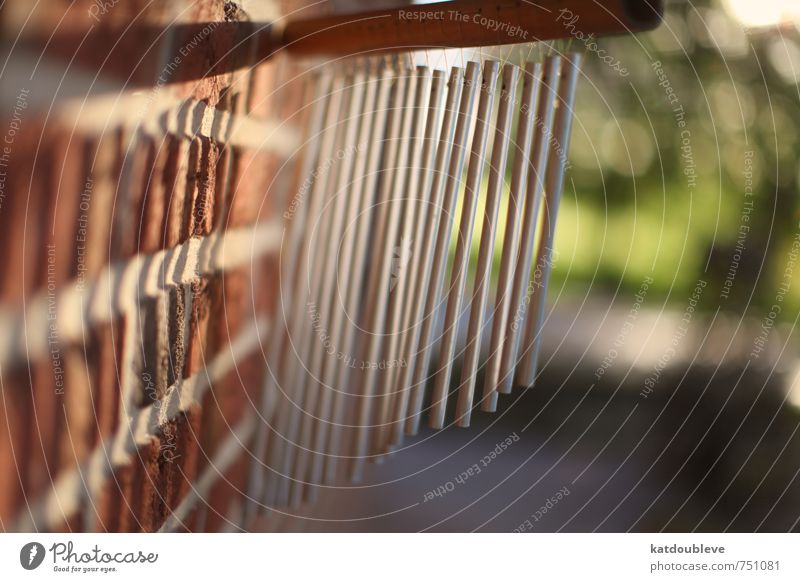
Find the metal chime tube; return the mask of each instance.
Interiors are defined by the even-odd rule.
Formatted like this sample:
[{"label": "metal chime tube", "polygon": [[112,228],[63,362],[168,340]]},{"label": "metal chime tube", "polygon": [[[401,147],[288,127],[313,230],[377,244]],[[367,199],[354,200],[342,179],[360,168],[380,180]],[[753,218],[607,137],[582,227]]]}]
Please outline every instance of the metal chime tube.
[{"label": "metal chime tube", "polygon": [[385,182],[389,185],[386,200],[385,227],[381,234],[377,257],[378,263],[373,262],[374,285],[370,286],[369,302],[366,317],[366,359],[367,366],[364,371],[362,388],[359,392],[361,399],[358,410],[358,417],[353,449],[353,462],[350,476],[355,480],[360,480],[371,434],[375,387],[379,370],[373,367],[381,356],[383,333],[387,315],[387,301],[391,264],[390,257],[397,234],[402,210],[402,195],[407,174],[404,170],[408,159],[408,145],[412,122],[417,77],[408,70],[404,75],[398,76],[398,86],[403,92],[402,104],[398,109],[398,119],[400,125],[397,137],[396,158],[393,164],[393,180]]},{"label": "metal chime tube", "polygon": [[418,360],[414,372],[412,384],[412,405],[407,425],[407,431],[414,434],[418,431],[425,385],[427,377],[433,333],[438,319],[439,301],[446,266],[452,223],[454,218],[466,151],[466,142],[477,90],[480,66],[474,62],[469,62],[466,69],[465,82],[465,89],[462,94],[453,147],[448,172],[439,230],[433,255],[433,265],[426,298],[425,318],[422,327],[420,339]]},{"label": "metal chime tube", "polygon": [[[292,335],[297,327],[303,323],[305,306],[295,291],[302,286],[302,281],[308,258],[308,224],[317,214],[323,202],[324,192],[321,185],[311,181],[305,189],[307,200],[298,206],[297,213],[292,219],[294,225],[302,230],[304,236],[295,256],[286,257],[288,261],[294,261],[295,274],[292,283],[292,303],[286,307],[290,314],[285,321],[286,328],[280,332],[280,341],[276,346],[277,355],[271,360],[273,364],[267,379],[268,389],[280,393],[279,401],[271,418],[270,437],[267,446],[267,473],[265,486],[260,498],[266,507],[273,507],[280,477],[280,458],[285,447],[284,435],[289,422],[290,407],[295,390],[285,382],[294,366]],[[320,155],[334,137],[329,129],[331,121],[338,115],[338,104],[329,98],[334,84],[333,75],[323,74],[317,99],[318,107],[315,111],[315,118],[309,130],[309,139],[314,154],[309,156],[305,176],[307,181],[312,176]],[[297,191],[303,190],[304,181]]]},{"label": "metal chime tube", "polygon": [[547,58],[543,83],[543,97],[540,101],[537,117],[537,131],[533,149],[532,170],[529,176],[524,217],[509,306],[509,322],[496,390],[501,393],[510,393],[512,387],[514,368],[516,364],[520,330],[530,296],[528,291],[535,238],[544,187],[544,175],[550,150],[549,141],[552,131],[554,105],[557,94],[558,76],[560,70],[561,56],[552,55]]},{"label": "metal chime tube", "polygon": [[409,186],[409,195],[417,197],[415,205],[416,209],[413,221],[412,247],[413,251],[406,275],[406,292],[402,315],[401,330],[397,337],[397,358],[400,364],[392,372],[391,378],[392,396],[390,404],[390,416],[380,446],[380,451],[389,452],[394,442],[396,428],[403,418],[407,407],[408,391],[402,389],[403,369],[409,364],[408,343],[417,325],[412,319],[418,290],[424,275],[423,271],[426,262],[420,252],[422,248],[426,230],[436,214],[430,203],[430,193],[437,141],[436,136],[441,123],[442,103],[446,81],[444,71],[433,71],[422,151],[419,165],[413,169],[412,180]]},{"label": "metal chime tube", "polygon": [[[379,177],[378,168],[384,145],[383,139],[391,92],[392,69],[383,62],[377,74],[377,92],[372,109],[370,126],[362,125],[362,129],[370,132],[360,143],[365,145],[359,152],[353,187],[360,202],[358,213],[348,224],[348,228],[355,231],[350,255],[343,254],[342,276],[359,277],[367,271],[368,245],[376,186]],[[337,391],[334,397],[331,427],[325,469],[325,483],[331,484],[335,479],[339,458],[343,452],[341,447],[345,407],[352,398],[347,392],[348,380],[358,371],[351,368],[350,360],[354,360],[357,339],[356,316],[362,297],[361,284],[351,284],[344,287],[345,305],[343,309],[348,319],[341,342],[342,350],[348,360],[340,362],[334,385]],[[347,264],[348,256],[353,256],[351,264]]]},{"label": "metal chime tube", "polygon": [[[387,347],[384,353],[384,361],[395,364],[399,358],[397,351],[403,324],[402,317],[409,291],[408,287],[410,279],[407,266],[410,261],[414,242],[412,238],[415,224],[413,219],[419,218],[418,207],[418,170],[423,152],[424,134],[428,111],[426,106],[428,102],[431,83],[430,73],[427,67],[419,66],[417,70],[417,83],[412,124],[413,132],[409,140],[409,162],[406,169],[407,175],[407,184],[406,191],[399,194],[403,203],[401,222],[401,234],[395,245],[391,258],[392,266],[391,280],[389,288],[389,314],[386,333]],[[387,368],[384,371],[379,409],[375,421],[375,436],[373,440],[373,454],[381,454],[390,429],[389,423],[395,392],[395,368]]]},{"label": "metal chime tube", "polygon": [[559,87],[559,96],[555,126],[556,147],[560,148],[560,153],[556,151],[551,152],[545,183],[546,204],[534,277],[534,294],[527,322],[524,345],[527,350],[517,369],[516,384],[527,387],[534,385],[537,372],[537,366],[541,344],[545,305],[550,274],[552,267],[552,253],[557,215],[561,197],[566,167],[566,154],[569,150],[569,144],[572,125],[574,102],[581,57],[578,53],[564,59]]},{"label": "metal chime tube", "polygon": [[483,77],[469,162],[454,262],[451,275],[443,334],[439,354],[440,367],[435,376],[430,424],[435,429],[443,426],[452,372],[452,362],[455,355],[461,309],[468,272],[475,218],[483,173],[490,124],[498,77],[499,65],[496,61],[486,61],[483,66]]},{"label": "metal chime tube", "polygon": [[[306,121],[303,125],[305,129],[300,161],[294,180],[293,195],[298,195],[304,181],[312,173],[320,151],[320,141],[316,136],[321,130],[327,102],[326,98],[330,83],[330,75],[324,74],[317,77],[306,92],[305,102],[311,102],[306,109]],[[304,225],[308,204],[301,204],[287,229],[289,234],[286,246],[285,260],[281,261],[280,290],[277,317],[291,311],[294,297],[293,291],[300,279],[299,261],[305,230]],[[290,323],[289,318],[285,316],[279,329],[277,318],[273,325],[280,331],[270,335],[267,351],[267,359],[269,367],[266,373],[262,392],[260,410],[267,414],[276,398],[277,387],[275,383],[276,375],[285,364],[285,360],[282,356],[286,329]],[[263,489],[266,478],[266,468],[270,423],[270,419],[261,415],[254,453],[256,464],[253,469],[249,493],[250,499],[259,500],[263,498]],[[254,503],[246,506],[250,515],[259,507]]]},{"label": "metal chime tube", "polygon": [[324,308],[333,286],[332,275],[327,267],[331,261],[331,240],[338,240],[344,213],[344,197],[337,195],[338,189],[349,177],[349,158],[339,154],[348,150],[348,141],[354,141],[354,128],[358,121],[353,107],[356,91],[355,77],[352,67],[342,70],[343,81],[341,118],[337,122],[337,135],[331,156],[322,162],[333,167],[328,184],[333,184],[333,189],[329,188],[327,197],[318,219],[319,227],[316,231],[315,246],[308,275],[309,300],[306,305],[306,318],[299,351],[300,365],[296,367],[297,376],[294,381],[303,385],[301,404],[293,409],[296,419],[292,426],[296,431],[291,433],[291,444],[284,461],[285,472],[290,477],[281,484],[289,485],[291,493],[290,500],[293,507],[301,503],[303,477],[308,464],[308,452],[311,446],[317,404],[320,399],[319,390],[315,381],[321,362],[324,349],[322,336],[330,316]]},{"label": "metal chime tube", "polygon": [[[332,323],[319,328],[330,338],[334,338],[337,327],[335,321],[338,310],[336,303],[336,261],[342,234],[346,225],[345,219],[349,208],[357,203],[350,194],[350,184],[355,163],[355,151],[364,103],[366,84],[363,68],[356,66],[353,74],[346,77],[351,84],[346,95],[349,100],[343,142],[335,154],[338,170],[331,202],[332,209],[329,230],[320,255],[323,260],[321,267],[321,283],[317,306],[320,322],[327,321]],[[330,409],[333,388],[325,385],[322,381],[326,360],[335,359],[337,354],[330,354],[319,333],[312,333],[312,340],[308,363],[308,383],[309,406],[303,419],[302,441],[298,454],[295,479],[293,483],[293,499],[300,500],[306,474],[311,457],[319,458],[319,453],[323,452],[327,425],[324,419]],[[337,348],[331,340],[331,347]]]},{"label": "metal chime tube", "polygon": [[[279,387],[284,394],[276,426],[277,437],[273,441],[275,451],[273,457],[277,467],[270,489],[269,505],[283,506],[288,502],[288,482],[293,456],[290,451],[295,445],[301,419],[299,409],[305,402],[305,383],[298,381],[303,369],[303,355],[312,329],[307,312],[307,301],[299,301],[293,306],[292,325],[284,357],[290,360],[292,365],[288,365],[285,374],[280,380]],[[320,234],[314,235],[317,225],[322,226],[321,219],[327,199],[326,183],[318,174],[313,182],[306,227],[307,233],[299,267],[301,271],[301,284],[294,290],[302,297],[307,296],[301,290],[312,293],[304,279],[318,245]],[[342,97],[344,81],[340,75],[334,75],[331,91],[330,104],[325,120],[322,137],[321,156],[334,150],[340,133],[338,121],[342,118],[344,105]]]},{"label": "metal chime tube", "polygon": [[512,170],[512,179],[506,221],[499,276],[497,286],[489,353],[485,373],[481,409],[488,412],[496,411],[497,395],[495,388],[499,380],[501,358],[505,341],[508,318],[508,311],[517,253],[521,219],[524,208],[524,194],[528,180],[530,164],[530,154],[534,124],[542,83],[542,66],[538,63],[528,63],[525,72],[516,143],[517,149]]},{"label": "metal chime tube", "polygon": [[[470,317],[457,402],[456,418],[459,426],[469,426],[481,345],[481,336],[484,325],[484,315],[491,283],[491,276],[499,210],[503,191],[514,112],[519,76],[519,68],[508,63],[503,70],[503,82],[492,154],[481,238],[472,297]],[[522,118],[519,126],[522,140],[525,138],[525,122]]]},{"label": "metal chime tube", "polygon": [[424,322],[420,321],[424,314],[428,288],[432,277],[433,255],[441,212],[446,175],[446,168],[452,153],[457,118],[463,90],[463,69],[453,66],[449,78],[447,95],[433,169],[427,173],[426,179],[431,180],[427,221],[418,259],[419,267],[419,277],[412,294],[410,303],[409,332],[406,336],[402,352],[406,360],[406,365],[400,369],[397,385],[398,399],[394,416],[395,420],[392,430],[391,444],[397,446],[402,442],[409,408],[409,401],[414,402],[417,397],[417,387],[412,385],[415,367],[419,353],[418,348]]}]

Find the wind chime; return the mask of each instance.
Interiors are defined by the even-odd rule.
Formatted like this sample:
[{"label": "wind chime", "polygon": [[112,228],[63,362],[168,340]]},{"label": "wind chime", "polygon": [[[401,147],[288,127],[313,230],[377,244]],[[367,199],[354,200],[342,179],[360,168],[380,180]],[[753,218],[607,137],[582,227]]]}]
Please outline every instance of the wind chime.
[{"label": "wind chime", "polygon": [[469,0],[288,23],[267,41],[299,56],[349,55],[344,59],[312,61],[305,90],[304,130],[281,260],[281,294],[267,348],[269,370],[262,394],[263,421],[257,440],[250,494],[261,508],[295,505],[315,497],[320,485],[330,485],[342,478],[360,480],[367,460],[377,460],[403,445],[404,435],[416,434],[425,415],[431,427],[469,426],[473,410],[496,411],[499,394],[509,394],[514,386],[532,386],[536,379],[555,226],[564,175],[581,54],[563,48],[570,43],[537,46],[542,57],[515,64],[490,58],[466,61],[447,69],[428,65],[430,48],[494,46],[518,42],[520,32],[538,42],[568,37],[578,27],[586,36],[644,30],[658,24],[662,10],[658,2],[484,2]]}]

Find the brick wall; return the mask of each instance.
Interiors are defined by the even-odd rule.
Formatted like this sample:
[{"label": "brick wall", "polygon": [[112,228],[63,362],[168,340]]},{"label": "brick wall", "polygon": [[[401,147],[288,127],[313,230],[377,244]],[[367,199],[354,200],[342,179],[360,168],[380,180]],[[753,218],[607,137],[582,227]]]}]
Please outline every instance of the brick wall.
[{"label": "brick wall", "polygon": [[276,252],[289,172],[300,83],[278,84],[296,66],[280,56],[262,65],[237,69],[228,53],[232,41],[220,28],[211,41],[187,48],[184,61],[228,72],[180,82],[163,47],[181,37],[172,31],[183,24],[271,20],[304,3],[269,1],[174,0],[170,2],[54,0],[33,7],[23,0],[14,0],[0,14],[4,39],[20,34],[20,43],[3,48],[9,64],[3,72],[1,133],[10,139],[4,160],[0,228],[5,260],[0,272],[0,383],[0,526],[4,531],[45,530],[99,531],[216,530],[239,526],[264,363],[260,345],[268,333],[277,282]]}]

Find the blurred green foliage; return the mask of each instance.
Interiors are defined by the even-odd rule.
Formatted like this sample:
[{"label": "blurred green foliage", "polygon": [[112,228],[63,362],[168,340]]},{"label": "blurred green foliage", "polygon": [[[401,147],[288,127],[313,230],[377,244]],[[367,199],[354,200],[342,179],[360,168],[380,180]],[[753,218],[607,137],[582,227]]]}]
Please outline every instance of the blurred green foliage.
[{"label": "blurred green foliage", "polygon": [[[717,1],[669,3],[664,24],[654,33],[600,40],[600,45],[625,65],[630,75],[623,76],[587,51],[576,105],[570,157],[572,161],[560,210],[551,294],[586,294],[589,289],[634,294],[645,276],[654,277],[651,298],[684,304],[698,278],[709,282],[702,306],[761,315],[775,302],[776,290],[783,277],[792,240],[800,231],[798,205],[798,128],[800,124],[800,35],[793,24],[747,31]],[[800,306],[800,265],[794,271],[781,318],[794,320]],[[685,173],[686,130],[696,179],[694,187]],[[685,127],[679,127],[676,107],[683,107]],[[746,200],[752,200],[752,213],[742,219]],[[726,278],[732,280],[728,297],[721,295]],[[657,75],[659,61],[667,83]],[[744,195],[751,179],[752,197]],[[675,93],[671,104],[667,86]]]}]

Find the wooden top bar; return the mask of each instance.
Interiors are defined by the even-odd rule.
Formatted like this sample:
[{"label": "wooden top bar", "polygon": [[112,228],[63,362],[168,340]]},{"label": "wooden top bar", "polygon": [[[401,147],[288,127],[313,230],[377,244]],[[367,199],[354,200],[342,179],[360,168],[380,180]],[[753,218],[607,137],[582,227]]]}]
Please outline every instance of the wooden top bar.
[{"label": "wooden top bar", "polygon": [[325,54],[336,55],[405,50],[416,48],[468,47],[491,46],[568,38],[577,34],[601,36],[648,30],[657,27],[663,14],[663,0],[614,0],[603,2],[592,0],[458,0],[439,3],[291,21],[278,33],[281,47],[295,54]]}]

